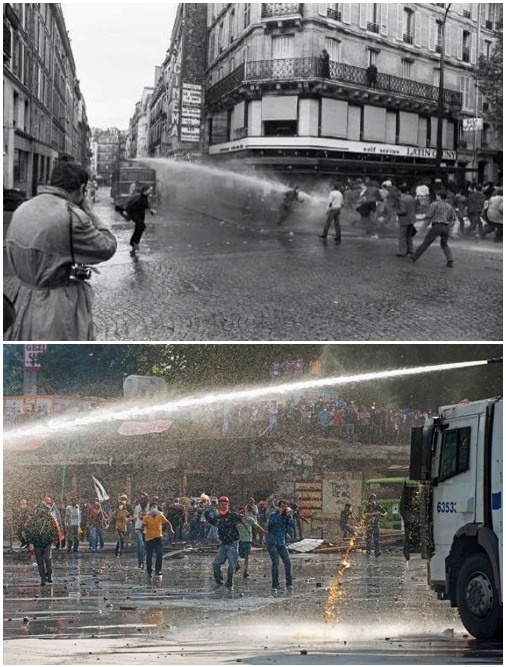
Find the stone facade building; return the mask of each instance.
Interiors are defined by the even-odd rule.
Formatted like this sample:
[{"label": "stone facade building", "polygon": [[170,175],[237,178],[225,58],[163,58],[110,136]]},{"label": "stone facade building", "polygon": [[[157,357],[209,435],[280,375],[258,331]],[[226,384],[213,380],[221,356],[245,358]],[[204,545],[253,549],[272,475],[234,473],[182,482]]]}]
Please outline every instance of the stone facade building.
[{"label": "stone facade building", "polygon": [[90,130],[87,119],[85,102],[81,92],[66,26],[60,4],[48,3],[3,3],[3,140],[4,144],[3,181],[4,187],[20,189],[29,196],[34,195],[38,184],[48,183],[54,161],[62,157],[70,158],[88,168],[90,164]]},{"label": "stone facade building", "polygon": [[[496,135],[490,127],[476,137],[462,131],[462,119],[482,116],[484,100],[477,90],[474,72],[478,56],[492,48],[502,16],[502,5],[491,3],[453,3],[445,21],[445,3],[212,3],[208,4],[208,44],[204,150],[217,160],[238,159],[243,164],[289,172],[383,177],[389,175],[411,178],[434,174],[437,140],[438,115],[441,103],[443,164],[448,175],[458,181],[497,179],[503,155]],[[326,71],[320,58],[323,48],[330,55]],[[443,96],[439,97],[439,84],[442,62],[444,67]]]}]

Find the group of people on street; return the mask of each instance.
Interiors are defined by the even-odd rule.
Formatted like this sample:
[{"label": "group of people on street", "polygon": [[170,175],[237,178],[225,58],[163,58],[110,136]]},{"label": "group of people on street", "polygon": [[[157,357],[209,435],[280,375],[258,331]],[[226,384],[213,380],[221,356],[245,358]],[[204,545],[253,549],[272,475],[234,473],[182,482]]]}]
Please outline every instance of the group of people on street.
[{"label": "group of people on street", "polygon": [[[291,591],[293,587],[292,565],[287,545],[296,536],[298,505],[285,499],[270,500],[268,509],[263,515],[259,510],[260,503],[251,498],[245,507],[233,511],[228,496],[218,497],[216,509],[203,493],[200,499],[204,521],[216,530],[217,552],[212,565],[213,577],[218,588],[225,584],[226,589],[233,590],[233,578],[241,569],[240,560],[244,562],[243,579],[250,576],[250,558],[255,532],[265,538],[265,545],[271,561],[272,592],[282,590],[280,582],[280,559],[284,566],[286,590]],[[112,527],[118,533],[114,556],[119,559],[124,550],[128,523],[132,522],[135,528],[138,564],[139,569],[146,569],[148,580],[153,578],[153,555],[155,559],[154,576],[162,576],[163,550],[163,531],[167,530],[172,539],[175,534],[172,524],[167,516],[179,503],[179,499],[169,500],[164,513],[155,495],[149,500],[147,493],[141,492],[133,509],[126,494],[122,494],[115,508],[108,516],[97,499],[86,508],[87,521],[90,531],[88,538],[91,550],[103,549],[103,528]],[[34,551],[42,586],[53,583],[52,546],[66,547],[68,553],[78,552],[83,533],[81,508],[76,498],[72,498],[65,509],[64,518],[50,497],[46,497],[31,510],[25,498],[21,500],[16,518],[18,539],[21,547]],[[381,555],[380,546],[379,521],[388,513],[377,502],[375,494],[370,494],[363,515],[366,531],[366,554]],[[356,538],[356,521],[350,503],[346,503],[340,515],[339,524],[345,539]],[[221,568],[228,563],[225,579]]]},{"label": "group of people on street", "polygon": [[[385,224],[398,223],[398,257],[410,257],[415,263],[431,244],[438,238],[449,268],[453,266],[453,257],[448,242],[454,227],[458,227],[462,235],[474,235],[477,229],[479,237],[483,238],[491,232],[495,232],[495,242],[502,241],[503,194],[501,188],[488,189],[489,197],[485,195],[483,185],[473,183],[469,184],[467,193],[444,189],[440,184],[431,192],[427,182],[421,182],[412,193],[406,182],[401,182],[397,188],[390,179],[385,181],[380,185],[375,181],[362,182],[361,178],[355,183],[348,181],[344,188],[337,182],[333,183],[329,196],[325,224],[320,238],[326,241],[332,222],[335,230],[334,239],[337,245],[341,243],[340,215],[346,201],[344,190],[358,190],[358,202],[354,209],[359,213],[366,235],[378,239],[377,226],[380,216]],[[418,216],[423,217],[425,226],[429,229],[424,239],[415,252],[413,240],[418,231],[416,225]],[[466,220],[470,222],[466,230]]]},{"label": "group of people on street", "polygon": [[[4,290],[4,311],[8,319],[4,324],[4,339],[14,341],[90,341],[96,338],[92,314],[93,292],[89,280],[97,265],[111,258],[117,250],[117,241],[109,226],[92,210],[97,188],[85,169],[74,162],[60,160],[54,167],[49,185],[40,186],[37,195],[19,204],[13,213],[6,235],[5,248],[8,261],[14,275]],[[454,224],[458,224],[463,234],[476,234],[483,238],[494,231],[494,241],[502,242],[503,192],[492,185],[469,184],[465,191],[444,190],[440,184],[431,191],[426,183],[420,183],[413,194],[405,183],[395,186],[390,179],[380,185],[373,180],[349,179],[344,187],[334,182],[329,196],[325,222],[321,238],[325,241],[333,223],[336,245],[341,243],[340,215],[343,208],[354,200],[367,236],[378,238],[378,218],[382,218],[385,224],[397,221],[399,226],[399,242],[398,255],[416,261],[438,237],[449,267],[453,266],[453,257],[448,242]],[[138,184],[124,205],[116,207],[124,218],[135,223],[130,240],[131,252],[135,256],[146,227],[145,218],[147,210],[155,214],[150,202],[151,190],[149,186]],[[302,196],[298,185],[291,184],[282,197],[277,220],[281,225]],[[428,231],[423,243],[415,250],[412,237],[417,233],[415,222],[420,209],[424,215]]]}]

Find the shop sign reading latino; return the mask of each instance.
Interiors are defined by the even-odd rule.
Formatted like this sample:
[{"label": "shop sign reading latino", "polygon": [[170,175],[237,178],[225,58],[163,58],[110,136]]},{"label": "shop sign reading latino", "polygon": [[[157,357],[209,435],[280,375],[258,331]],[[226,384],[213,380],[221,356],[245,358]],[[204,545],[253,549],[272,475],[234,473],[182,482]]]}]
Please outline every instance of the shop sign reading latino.
[{"label": "shop sign reading latino", "polygon": [[41,365],[38,358],[40,354],[44,353],[47,349],[47,345],[43,344],[25,344],[24,347],[24,370],[34,370],[36,371],[41,370]]}]

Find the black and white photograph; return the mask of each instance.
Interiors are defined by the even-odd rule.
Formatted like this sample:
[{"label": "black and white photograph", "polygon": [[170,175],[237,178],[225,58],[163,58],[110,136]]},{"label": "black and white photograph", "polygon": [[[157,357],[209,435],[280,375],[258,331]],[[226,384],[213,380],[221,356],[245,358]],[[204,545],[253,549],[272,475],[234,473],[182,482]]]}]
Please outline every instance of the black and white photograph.
[{"label": "black and white photograph", "polygon": [[4,303],[8,341],[502,341],[502,3],[63,3],[4,3]]}]

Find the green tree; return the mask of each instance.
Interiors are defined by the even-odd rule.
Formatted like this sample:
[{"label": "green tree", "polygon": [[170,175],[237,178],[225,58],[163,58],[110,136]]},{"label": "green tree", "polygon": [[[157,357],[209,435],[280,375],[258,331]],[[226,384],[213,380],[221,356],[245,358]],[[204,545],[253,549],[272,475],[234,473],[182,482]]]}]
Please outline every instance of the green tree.
[{"label": "green tree", "polygon": [[488,104],[488,111],[484,113],[485,119],[490,122],[502,138],[503,118],[503,31],[501,22],[496,33],[496,41],[489,57],[484,56],[480,56],[476,72],[477,83],[480,91],[485,97]]}]

